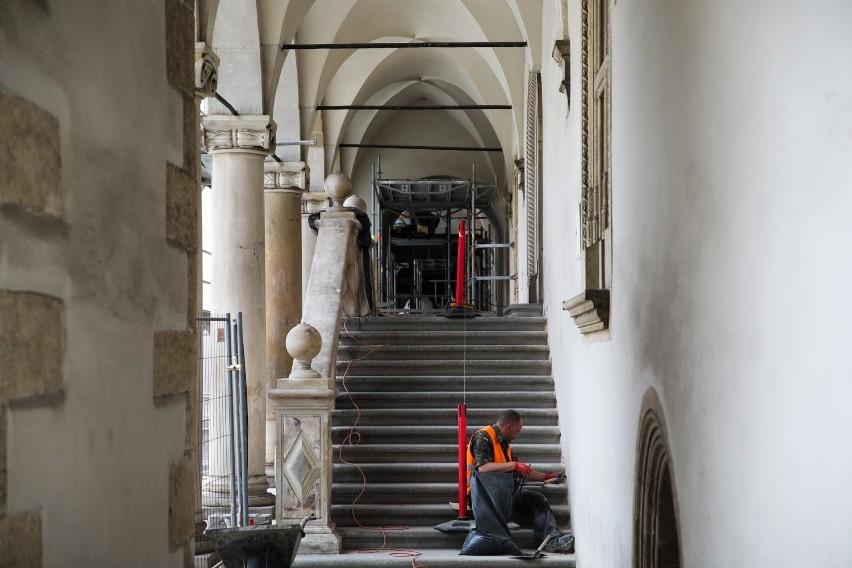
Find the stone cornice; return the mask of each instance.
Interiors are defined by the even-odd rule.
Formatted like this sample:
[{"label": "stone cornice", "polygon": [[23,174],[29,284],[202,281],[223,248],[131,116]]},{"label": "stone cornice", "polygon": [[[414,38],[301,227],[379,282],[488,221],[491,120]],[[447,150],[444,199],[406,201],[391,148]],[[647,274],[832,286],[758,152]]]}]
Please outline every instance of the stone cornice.
[{"label": "stone cornice", "polygon": [[564,301],[562,305],[563,310],[568,311],[582,335],[608,329],[609,317],[610,295],[608,289],[588,289],[569,300]]},{"label": "stone cornice", "polygon": [[268,162],[264,164],[264,189],[268,191],[273,191],[277,190],[303,192],[307,189],[309,182],[309,169],[305,162]]},{"label": "stone cornice", "polygon": [[218,115],[209,115],[202,118],[202,148],[211,153],[226,151],[254,152],[266,155],[274,150],[276,125],[265,115],[242,115],[238,116]]},{"label": "stone cornice", "polygon": [[206,43],[198,41],[195,45],[195,93],[198,98],[204,98],[213,97],[216,93],[218,78],[218,69],[220,62],[218,57]]}]

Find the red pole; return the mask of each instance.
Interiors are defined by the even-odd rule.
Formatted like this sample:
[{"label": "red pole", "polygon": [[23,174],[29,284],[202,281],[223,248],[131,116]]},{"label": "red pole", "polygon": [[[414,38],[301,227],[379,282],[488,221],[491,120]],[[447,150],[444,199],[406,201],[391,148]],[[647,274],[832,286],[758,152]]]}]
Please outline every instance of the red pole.
[{"label": "red pole", "polygon": [[458,463],[459,467],[458,472],[458,496],[459,500],[458,519],[467,519],[467,466],[466,449],[467,441],[466,432],[467,428],[466,421],[466,405],[461,403],[458,407]]},{"label": "red pole", "polygon": [[458,234],[457,264],[456,271],[456,291],[455,295],[457,307],[462,307],[465,302],[464,293],[464,277],[465,255],[465,220],[459,221]]}]

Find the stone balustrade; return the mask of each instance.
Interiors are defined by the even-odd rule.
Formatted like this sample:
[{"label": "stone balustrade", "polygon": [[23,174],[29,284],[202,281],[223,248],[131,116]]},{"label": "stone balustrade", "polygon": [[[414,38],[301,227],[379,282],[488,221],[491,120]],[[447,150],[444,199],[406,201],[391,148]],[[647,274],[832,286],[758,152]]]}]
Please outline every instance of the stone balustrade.
[{"label": "stone balustrade", "polygon": [[335,373],[339,332],[342,316],[368,314],[370,309],[364,284],[363,262],[355,237],[362,226],[350,208],[354,201],[345,202],[351,193],[351,181],[343,174],[337,171],[326,179],[324,188],[335,205],[321,212],[311,270],[302,310],[302,322],[291,329],[286,338],[286,347],[294,361],[290,377],[278,379],[276,388],[268,392],[276,422],[275,469],[277,498],[275,512],[277,524],[285,526],[298,524],[306,515],[313,513],[317,518],[307,524],[300,549],[302,553],[340,553],[341,541],[331,517],[332,454],[331,417],[338,391],[335,387]]}]

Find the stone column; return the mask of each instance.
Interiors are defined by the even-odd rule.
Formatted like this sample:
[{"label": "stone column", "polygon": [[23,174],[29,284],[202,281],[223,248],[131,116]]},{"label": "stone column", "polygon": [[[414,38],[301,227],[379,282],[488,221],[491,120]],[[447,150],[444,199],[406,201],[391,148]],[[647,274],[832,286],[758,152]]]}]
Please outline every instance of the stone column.
[{"label": "stone column", "polygon": [[268,484],[265,469],[266,367],[265,266],[264,241],[263,160],[274,146],[274,125],[267,116],[239,116],[211,115],[202,119],[204,148],[212,155],[213,175],[214,250],[212,284],[214,310],[219,313],[243,314],[248,410],[248,450],[249,506],[272,505],[275,498],[267,492]]},{"label": "stone column", "polygon": [[276,488],[278,492],[275,515],[278,526],[290,526],[298,524],[302,518],[313,513],[317,519],[308,523],[299,549],[300,553],[340,553],[341,540],[331,519],[332,454],[331,415],[338,392],[332,380],[311,369],[311,361],[320,351],[322,344],[320,333],[308,324],[302,323],[292,329],[286,339],[287,348],[296,361],[289,378],[279,380],[277,389],[270,391],[269,396],[275,409],[277,424]]},{"label": "stone column", "polygon": [[316,243],[317,235],[313,233],[308,224],[308,219],[309,215],[318,211],[327,206],[328,202],[328,198],[325,193],[309,192],[302,195],[302,295],[303,301],[306,296],[311,269]]},{"label": "stone column", "polygon": [[[195,47],[195,89],[196,107],[205,99],[215,95],[218,82],[218,68],[220,61],[218,57],[205,42],[196,42]],[[201,490],[202,484],[200,469],[196,474],[195,550],[196,554],[212,552],[212,543],[207,539],[201,536],[206,526],[204,515]],[[202,211],[199,205],[197,223],[199,233],[198,237],[199,249],[194,256],[193,260],[196,264],[197,307],[196,313],[201,314],[203,310],[202,258],[203,254],[201,250],[202,237],[200,233],[202,226]],[[200,406],[197,413],[196,438],[200,443],[202,440],[202,431],[203,407]],[[196,381],[194,388],[194,401],[202,401],[202,385]],[[202,353],[202,349],[208,348],[208,343],[199,338],[199,356],[205,357],[209,354]],[[202,169],[199,162],[197,174],[197,185],[200,193],[202,185]],[[201,464],[201,455],[196,458],[196,463]]]},{"label": "stone column", "polygon": [[[285,347],[286,333],[301,320],[302,294],[301,204],[303,194],[308,182],[308,171],[305,162],[266,162],[264,166],[264,183],[266,271],[266,350],[267,364],[266,385],[267,391],[276,389],[278,379],[288,376],[292,368],[292,359]],[[266,415],[266,458],[267,468],[273,466],[275,453],[276,426],[274,409],[269,404]]]}]

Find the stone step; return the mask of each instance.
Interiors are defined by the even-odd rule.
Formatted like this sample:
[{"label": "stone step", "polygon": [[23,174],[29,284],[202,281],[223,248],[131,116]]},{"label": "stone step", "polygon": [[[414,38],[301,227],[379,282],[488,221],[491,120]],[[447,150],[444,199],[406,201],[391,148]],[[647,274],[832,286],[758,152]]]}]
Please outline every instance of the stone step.
[{"label": "stone step", "polygon": [[[435,530],[433,526],[412,526],[404,530],[391,530],[385,532],[387,547],[423,550],[438,548],[453,548],[459,552],[466,537],[466,533],[445,533]],[[382,547],[383,535],[380,531],[356,527],[339,527],[337,530],[348,548],[361,548]],[[512,531],[512,538],[516,545],[524,549],[534,550],[540,543],[535,538],[531,529],[523,527]],[[405,562],[398,565],[405,566]],[[449,516],[448,521],[453,519]]]},{"label": "stone step", "polygon": [[351,318],[345,321],[341,333],[361,331],[402,331],[406,332],[417,331],[545,331],[546,321],[545,317],[518,318],[482,317],[463,319],[452,319],[434,316],[422,316],[410,315],[408,316]]},{"label": "stone step", "polygon": [[547,333],[542,330],[529,331],[519,330],[506,331],[478,330],[457,331],[451,330],[425,331],[395,330],[397,331],[342,331],[340,335],[340,344],[349,344],[374,346],[379,345],[489,345],[493,344],[506,345],[547,345]]},{"label": "stone step", "polygon": [[535,360],[524,359],[520,360],[467,360],[406,360],[402,366],[399,361],[379,360],[368,358],[354,363],[349,367],[348,361],[338,360],[337,369],[337,374],[350,376],[377,375],[411,376],[434,375],[457,375],[461,376],[505,374],[543,375],[551,375],[551,362],[545,359]]},{"label": "stone step", "polygon": [[[434,526],[455,519],[458,512],[452,508],[448,502],[433,504],[387,504],[377,505],[363,504],[359,503],[355,505],[349,504],[338,504],[332,505],[332,518],[338,527],[354,527],[359,525],[374,526],[381,525]],[[551,503],[551,507],[559,525],[564,526],[568,523],[569,512],[565,496],[557,496],[550,492],[545,494]],[[519,519],[511,519],[522,526],[527,523],[528,519]],[[451,501],[458,501],[457,497]]]},{"label": "stone step", "polygon": [[[458,444],[421,444],[347,445],[343,447],[343,453],[341,458],[340,445],[335,444],[333,451],[333,463],[343,463],[344,460],[359,465],[373,463],[429,463],[440,462],[452,464],[458,462]],[[561,462],[561,449],[559,445],[541,444],[512,444],[512,450],[519,459],[532,464]]]},{"label": "stone step", "polygon": [[[415,440],[425,440],[432,444],[448,444],[457,443],[458,435],[457,426],[447,425],[423,426],[359,426],[357,428],[360,444],[392,444],[411,443]],[[560,439],[560,431],[558,427],[546,426],[525,426],[522,431],[523,439],[538,444],[558,444]],[[340,444],[351,433],[351,427],[332,427],[332,439],[334,444]],[[466,440],[481,427],[467,427]]]},{"label": "stone step", "polygon": [[358,498],[358,504],[383,504],[387,506],[414,504],[425,504],[446,503],[457,500],[458,490],[458,483],[425,483],[421,484],[399,483],[370,483],[365,485],[361,483],[335,483],[333,490],[333,504],[351,504]]},{"label": "stone step", "polygon": [[[440,552],[437,566],[500,566],[506,557],[458,557],[465,533],[447,535],[433,529],[435,525],[455,519],[456,512],[448,504],[458,500],[457,406],[464,401],[467,406],[467,438],[479,428],[493,423],[500,411],[514,407],[524,418],[524,435],[512,446],[518,458],[533,464],[539,471],[563,471],[560,437],[544,318],[478,318],[454,321],[429,315],[349,319],[340,335],[336,386],[341,389],[332,418],[333,462],[332,517],[343,539],[344,551],[387,546]],[[561,526],[568,527],[567,488],[529,484],[528,489],[546,494]],[[311,564],[300,555],[296,566],[335,566],[330,561],[347,558],[340,566],[381,566],[373,554],[343,554]],[[512,531],[516,544],[531,551],[538,545],[528,527]],[[362,528],[357,525],[406,525],[409,529],[380,532]],[[569,556],[558,555],[559,566],[573,566]],[[358,436],[349,444],[347,439],[356,421]],[[411,559],[395,558],[396,566],[411,565]],[[555,555],[537,562],[552,562]]]},{"label": "stone step", "polygon": [[347,377],[345,384],[342,376],[337,378],[337,387],[342,390],[344,386],[351,392],[367,392],[372,391],[395,392],[410,390],[415,387],[419,391],[462,392],[466,391],[493,392],[504,389],[521,389],[525,391],[553,391],[554,386],[552,377],[548,375],[473,375],[468,377],[431,375],[417,376],[407,376],[405,381],[400,381],[399,377],[390,375],[380,376],[366,376],[356,375]]},{"label": "stone step", "polygon": [[[411,559],[392,556],[390,549],[368,554],[347,546],[341,554],[333,555],[320,555],[298,554],[292,568],[403,568],[412,566]],[[518,568],[525,563],[508,556],[459,556],[460,544],[458,547],[425,549],[415,549],[417,565],[433,568]],[[533,561],[536,568],[576,568],[576,555],[548,554]],[[373,533],[379,535],[378,544],[374,541],[368,548],[381,548],[381,535],[377,532]],[[536,546],[522,547],[525,553],[531,553]]]},{"label": "stone step", "polygon": [[522,360],[548,360],[549,352],[547,345],[503,345],[499,344],[477,345],[448,344],[438,345],[401,345],[373,346],[351,345],[340,345],[338,351],[338,360],[342,362],[354,359],[357,365],[367,361],[403,361],[407,362],[415,360],[442,362],[447,361]]},{"label": "stone step", "polygon": [[[362,483],[362,471],[367,483],[379,483],[404,481],[408,483],[457,483],[458,477],[458,466],[456,462],[451,463],[429,462],[418,462],[416,463],[377,463],[358,464],[358,468],[352,465],[337,462],[333,467],[333,475],[335,482],[350,483]],[[564,465],[557,462],[531,464],[538,470],[545,472],[564,470]]]},{"label": "stone step", "polygon": [[[371,392],[369,393],[358,393],[355,397],[355,404],[362,409],[375,408],[385,409],[390,408],[453,408],[463,401],[460,392]],[[464,398],[469,405],[474,405],[479,408],[491,408],[496,410],[495,415],[505,408],[516,408],[519,412],[525,408],[555,408],[555,393],[545,391],[497,391],[492,393],[486,392],[468,392]],[[353,402],[346,393],[341,393],[336,400],[336,406],[340,409],[353,408]]]},{"label": "stone step", "polygon": [[[343,409],[338,408],[333,413],[333,426],[352,426],[358,419],[358,424],[362,426],[394,425],[403,424],[412,426],[438,424],[457,424],[457,406],[460,401],[439,408],[406,408],[402,409],[386,408],[374,409],[362,408],[359,415],[359,411],[353,408]],[[525,426],[553,426],[558,424],[558,414],[555,407],[546,408],[521,408]],[[497,410],[493,407],[468,406],[466,414],[468,424],[473,424],[481,427],[493,424],[501,409]]]}]

